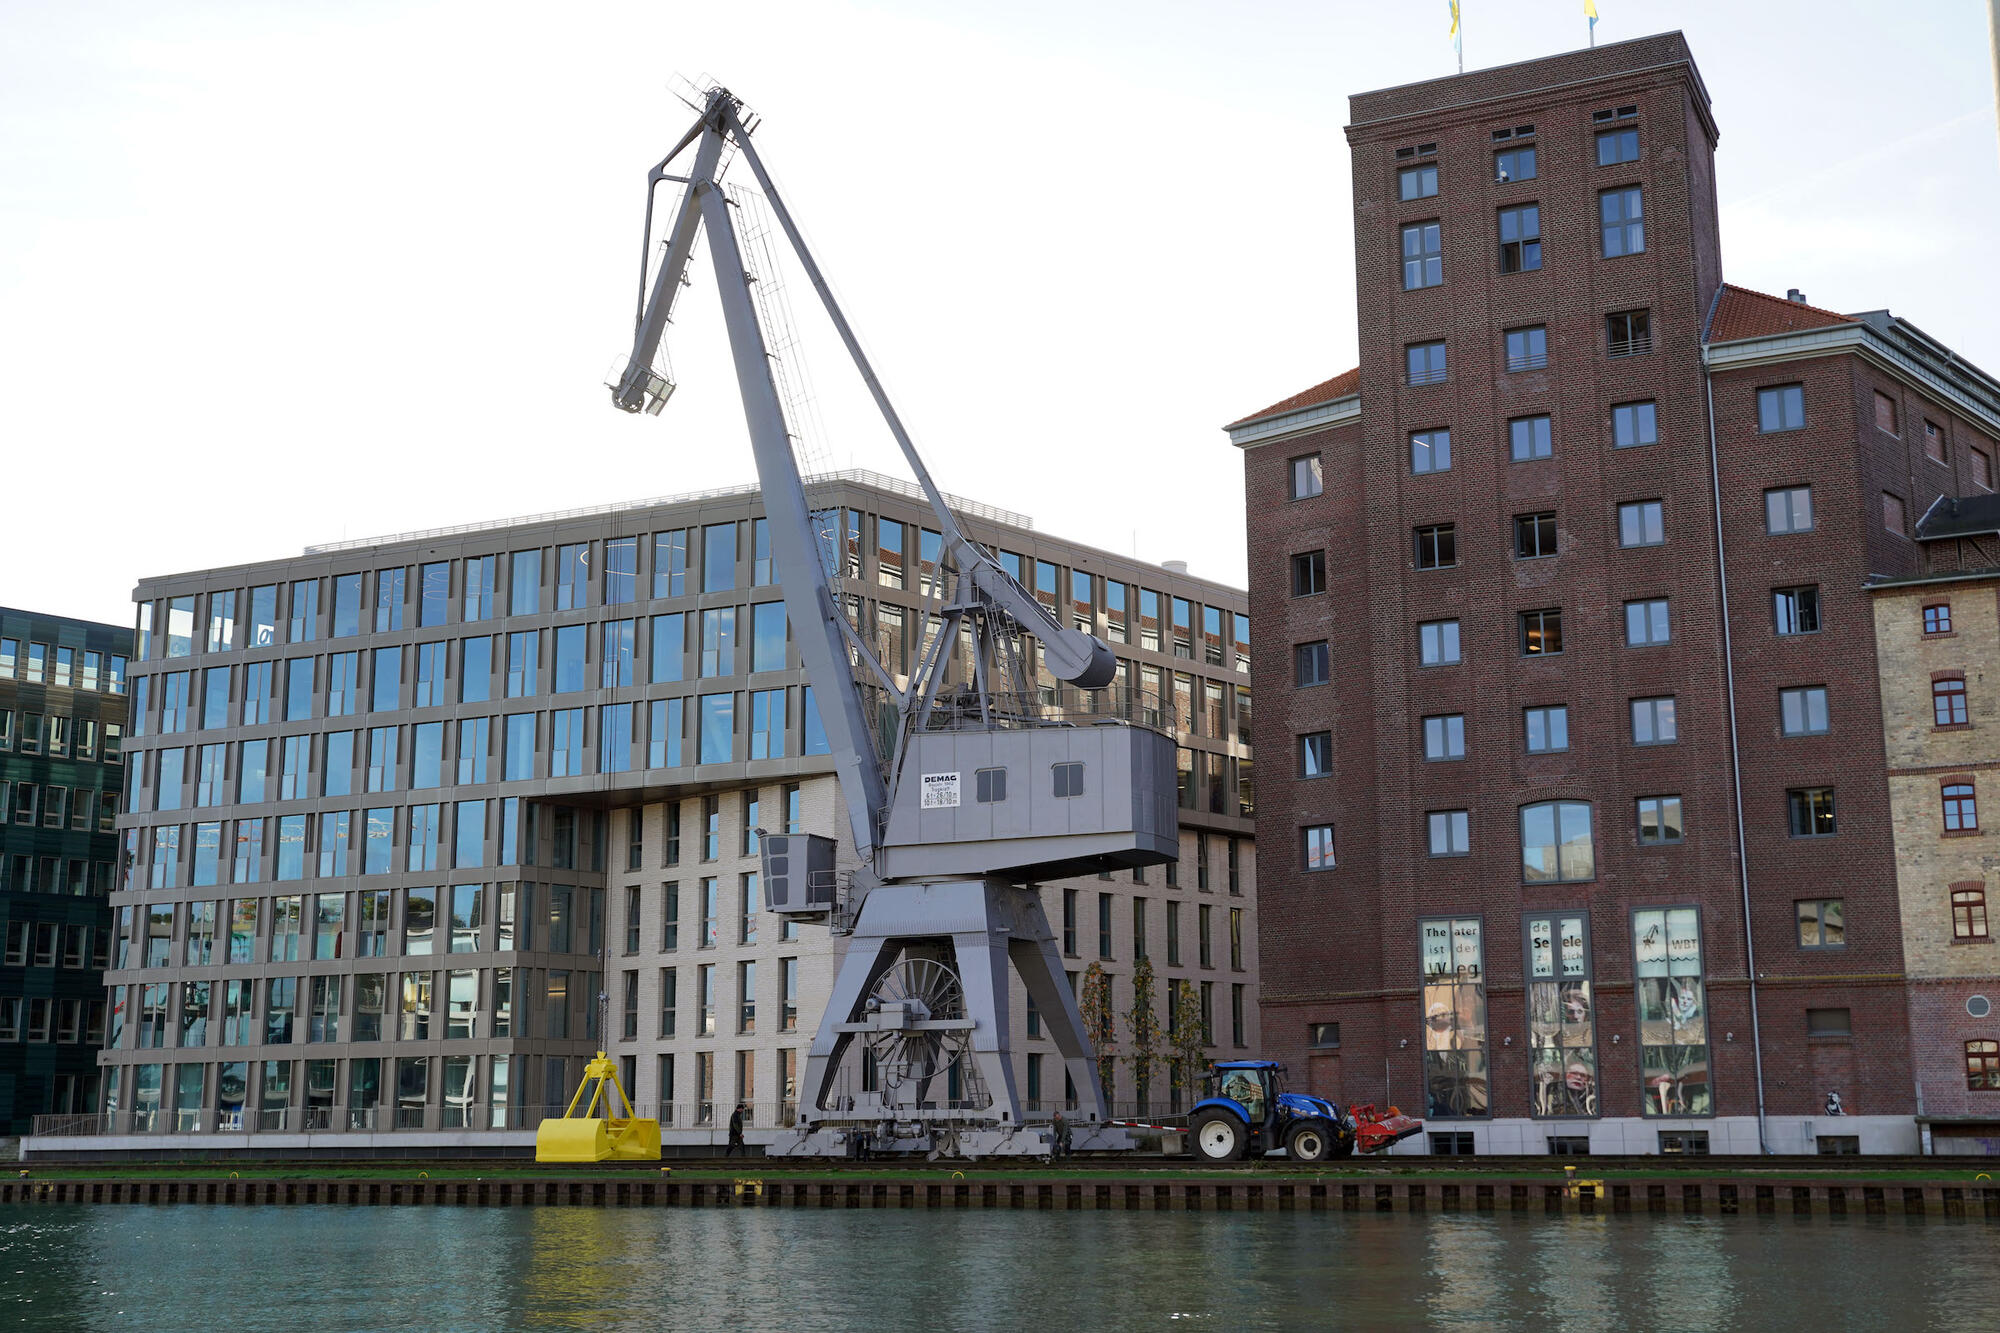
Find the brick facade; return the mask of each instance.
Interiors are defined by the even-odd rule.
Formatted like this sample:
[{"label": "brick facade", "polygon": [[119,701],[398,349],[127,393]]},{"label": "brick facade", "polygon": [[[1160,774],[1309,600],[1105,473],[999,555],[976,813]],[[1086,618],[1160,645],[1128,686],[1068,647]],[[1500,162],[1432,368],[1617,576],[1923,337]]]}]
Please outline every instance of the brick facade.
[{"label": "brick facade", "polygon": [[[1588,1135],[1597,1150],[1656,1151],[1659,1133],[1713,1132],[1712,1150],[1757,1150],[1760,1128],[1773,1148],[1811,1151],[1816,1135],[1860,1133],[1865,1151],[1915,1146],[1909,1030],[1876,658],[1864,579],[1922,570],[1913,526],[1937,496],[1972,490],[1968,446],[1991,438],[1986,381],[1889,315],[1844,316],[1722,284],[1708,97],[1683,39],[1672,34],[1352,98],[1360,367],[1229,427],[1244,455],[1252,612],[1270,643],[1254,668],[1264,718],[1260,804],[1266,1045],[1330,1095],[1428,1108],[1435,1131],[1472,1131],[1479,1151],[1548,1151],[1547,1138]],[[1580,1119],[1549,1119],[1549,1012],[1536,1015],[1530,923],[1561,918],[1588,932],[1566,965],[1594,990],[1561,1037],[1595,1049],[1560,1061]],[[1476,1007],[1449,1019],[1424,979],[1422,921],[1475,922],[1485,1032],[1478,1042]],[[1588,805],[1594,858],[1586,870],[1548,878],[1524,869],[1523,808],[1554,801]],[[1691,1008],[1641,1023],[1643,937],[1662,908],[1698,914],[1667,992]],[[1645,204],[1644,250],[1605,258],[1600,210],[1606,193],[1637,187]],[[1401,234],[1436,222],[1443,281],[1406,290]],[[1538,208],[1541,267],[1508,273],[1501,213]],[[1788,791],[1832,787],[1834,836],[1793,837]],[[1767,532],[1766,490],[1810,485],[1815,519],[1805,532]],[[1781,690],[1825,688],[1826,728],[1783,735]],[[1820,629],[1780,635],[1772,590],[1816,587]],[[1806,944],[1796,904],[1833,899],[1846,910],[1838,948]],[[1566,707],[1568,749],[1528,753],[1526,709]],[[1683,838],[1642,843],[1638,802],[1679,797]],[[1635,700],[1673,699],[1674,741],[1645,745],[1634,729]],[[1803,422],[1763,430],[1758,390],[1801,385]],[[1667,601],[1667,641],[1628,643],[1627,603]],[[1468,812],[1466,854],[1433,856],[1426,814]],[[1290,645],[1327,640],[1332,684],[1295,685]],[[1425,719],[1463,717],[1463,758],[1426,759]],[[1621,543],[1621,505],[1659,502],[1658,543]],[[1422,665],[1420,626],[1456,621],[1460,661]],[[1553,512],[1556,554],[1521,556],[1516,518]],[[1651,403],[1658,439],[1620,448],[1615,408]],[[1528,654],[1524,612],[1561,611],[1560,652]],[[1337,867],[1303,869],[1301,827],[1334,824]],[[1326,729],[1335,736],[1329,776],[1301,776],[1298,736]],[[1453,524],[1456,563],[1420,568],[1416,530]],[[1515,460],[1509,423],[1546,415],[1550,454]],[[1291,557],[1326,552],[1326,591],[1292,596]],[[1451,467],[1418,471],[1411,435],[1449,429]],[[1449,373],[1411,378],[1406,348],[1444,342]],[[1546,329],[1546,366],[1509,356],[1507,332]],[[1637,156],[1599,165],[1597,134],[1636,129]],[[1292,460],[1319,454],[1324,491],[1293,499]],[[1646,310],[1648,338],[1613,343],[1609,315]],[[1535,174],[1500,180],[1494,153],[1529,146]],[[1926,421],[1951,438],[1946,465],[1927,458]],[[1432,167],[1436,193],[1400,189],[1401,172]],[[1906,532],[1884,530],[1884,493],[1902,502]],[[1896,434],[1877,427],[1876,392],[1895,401]],[[1705,1050],[1669,1050],[1667,1030],[1706,1036]],[[1680,1058],[1681,1088],[1662,1087],[1661,1050]],[[1761,1096],[1752,1021],[1751,949],[1762,1050]],[[1448,1067],[1461,1093],[1441,1101],[1435,1071]],[[1846,1120],[1822,1115],[1837,1092]]]}]

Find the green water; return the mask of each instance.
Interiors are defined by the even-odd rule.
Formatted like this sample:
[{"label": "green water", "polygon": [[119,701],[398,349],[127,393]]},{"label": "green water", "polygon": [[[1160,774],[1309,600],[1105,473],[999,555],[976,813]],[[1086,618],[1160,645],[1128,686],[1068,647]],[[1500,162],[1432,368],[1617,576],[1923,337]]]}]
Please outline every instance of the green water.
[{"label": "green water", "polygon": [[757,1210],[48,1206],[0,1208],[0,1326],[56,1330],[567,1329],[1058,1330],[1195,1326],[1217,1329],[1399,1328],[1615,1330],[1888,1328],[1976,1330],[2000,1324],[2000,1227],[1973,1220],[1446,1216]]}]

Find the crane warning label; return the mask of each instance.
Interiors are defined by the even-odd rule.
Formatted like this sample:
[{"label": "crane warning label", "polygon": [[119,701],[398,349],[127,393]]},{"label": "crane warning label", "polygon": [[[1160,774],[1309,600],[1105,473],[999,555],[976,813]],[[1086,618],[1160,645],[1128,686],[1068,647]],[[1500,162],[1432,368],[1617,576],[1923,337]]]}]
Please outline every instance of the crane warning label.
[{"label": "crane warning label", "polygon": [[927,773],[921,775],[921,809],[954,808],[960,805],[960,774],[956,772],[943,773]]}]

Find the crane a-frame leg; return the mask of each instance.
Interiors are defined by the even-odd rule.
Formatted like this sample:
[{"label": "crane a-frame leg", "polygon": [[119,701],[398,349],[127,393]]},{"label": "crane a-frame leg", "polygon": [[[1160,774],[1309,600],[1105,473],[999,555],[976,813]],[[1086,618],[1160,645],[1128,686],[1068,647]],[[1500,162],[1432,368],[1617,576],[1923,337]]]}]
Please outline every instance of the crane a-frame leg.
[{"label": "crane a-frame leg", "polygon": [[[1072,1140],[1074,1147],[1129,1147],[1122,1131],[1101,1128],[1107,1111],[1075,998],[1067,985],[1053,934],[1036,892],[996,878],[876,886],[864,900],[806,1064],[797,1133],[770,1145],[772,1156],[846,1156],[864,1134],[871,1148],[888,1151],[954,1151],[968,1156],[1048,1153],[1054,1141],[1046,1120],[1021,1103],[1012,1066],[1008,968],[1019,973],[1065,1063],[1078,1103]],[[990,1101],[985,1106],[945,1106],[897,1101],[884,1093],[834,1096],[836,1075],[852,1039],[874,1023],[891,1021],[869,1005],[878,983],[911,950],[934,954],[947,944],[963,998],[963,1019],[970,1021],[969,1057]]]}]

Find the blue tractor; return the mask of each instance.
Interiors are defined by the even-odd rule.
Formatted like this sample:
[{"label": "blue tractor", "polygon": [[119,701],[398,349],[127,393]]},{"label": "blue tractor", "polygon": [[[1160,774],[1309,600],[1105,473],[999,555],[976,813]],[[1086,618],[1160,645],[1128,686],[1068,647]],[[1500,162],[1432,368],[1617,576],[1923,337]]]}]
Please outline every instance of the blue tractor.
[{"label": "blue tractor", "polygon": [[1282,1147],[1292,1161],[1311,1163],[1354,1154],[1358,1142],[1363,1152],[1379,1151],[1422,1130],[1421,1121],[1402,1115],[1394,1106],[1381,1113],[1373,1105],[1345,1110],[1335,1102],[1307,1094],[1283,1091],[1284,1066],[1272,1060],[1216,1061],[1208,1078],[1213,1093],[1195,1104],[1188,1123],[1194,1156],[1207,1161],[1226,1162],[1261,1156]]}]

